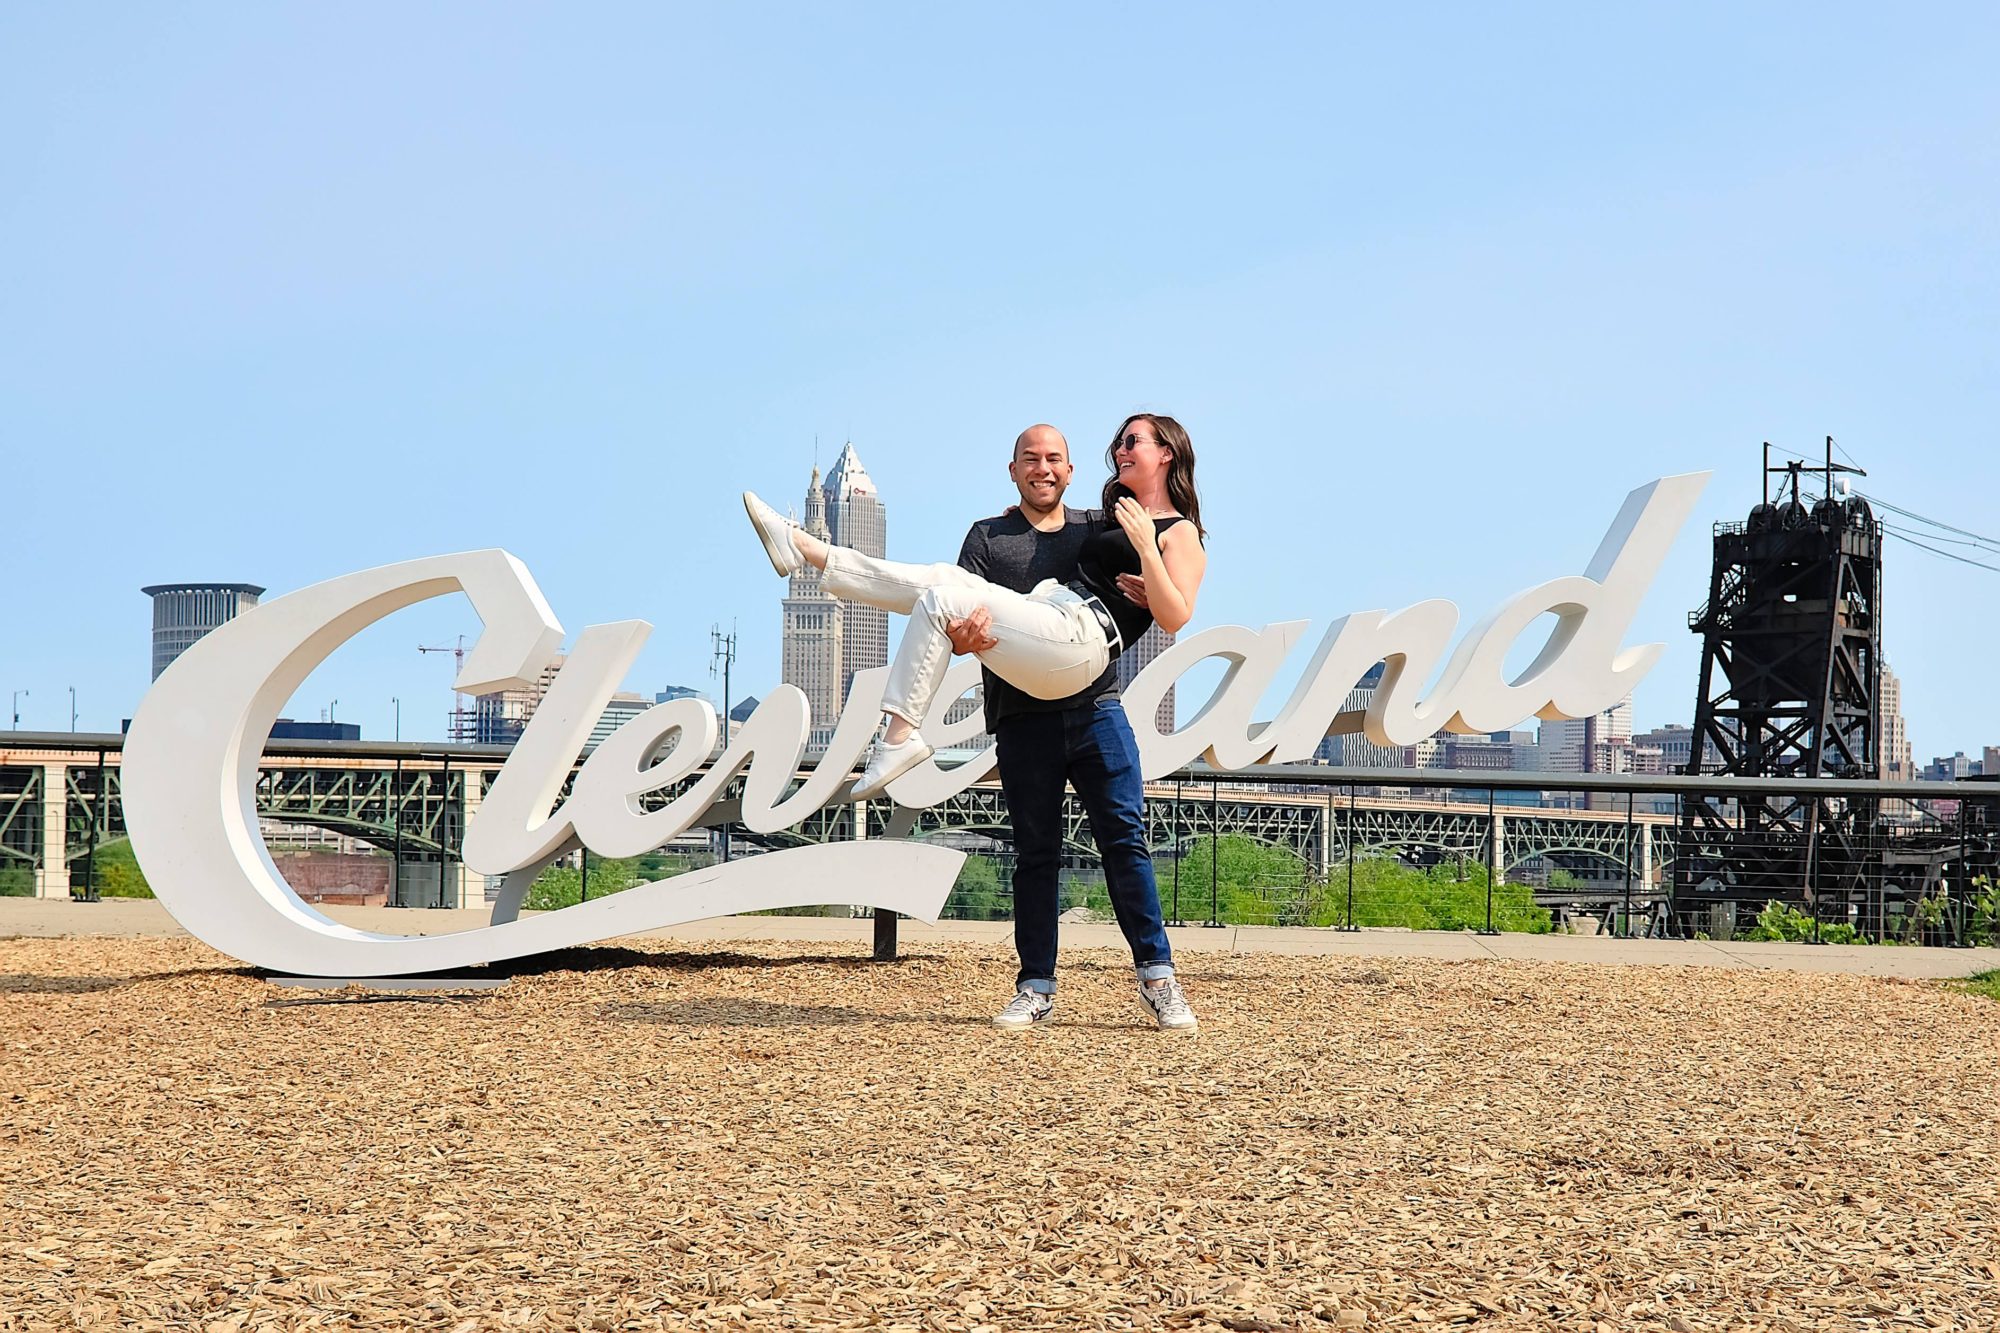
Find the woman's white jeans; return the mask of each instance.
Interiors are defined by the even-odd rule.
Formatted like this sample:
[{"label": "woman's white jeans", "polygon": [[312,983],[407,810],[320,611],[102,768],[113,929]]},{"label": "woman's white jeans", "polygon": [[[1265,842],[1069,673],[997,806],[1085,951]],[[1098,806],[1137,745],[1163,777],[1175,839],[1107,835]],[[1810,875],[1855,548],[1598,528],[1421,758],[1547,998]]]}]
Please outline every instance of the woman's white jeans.
[{"label": "woman's white jeans", "polygon": [[876,559],[845,548],[830,546],[821,587],[836,597],[910,616],[910,622],[893,663],[882,707],[916,726],[923,724],[953,654],[945,627],[984,605],[991,613],[995,646],[977,656],[995,675],[1033,697],[1052,701],[1077,693],[1103,673],[1111,658],[1103,628],[1077,593],[1049,579],[1025,595],[1006,589],[950,564],[910,564]]}]

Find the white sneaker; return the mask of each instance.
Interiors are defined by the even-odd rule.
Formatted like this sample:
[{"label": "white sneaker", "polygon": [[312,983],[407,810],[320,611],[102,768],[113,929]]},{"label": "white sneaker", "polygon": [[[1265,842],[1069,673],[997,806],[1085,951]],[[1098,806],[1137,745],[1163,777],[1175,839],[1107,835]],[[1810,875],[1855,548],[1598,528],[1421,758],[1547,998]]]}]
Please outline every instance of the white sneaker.
[{"label": "white sneaker", "polygon": [[744,491],[742,497],[746,510],[774,568],[779,575],[789,577],[802,566],[803,560],[793,540],[796,525],[763,502],[750,491]]},{"label": "white sneaker", "polygon": [[872,799],[896,778],[931,756],[933,749],[916,731],[912,731],[901,744],[889,745],[879,738],[872,749],[862,774],[849,797],[855,800]]},{"label": "white sneaker", "polygon": [[1053,1011],[1053,996],[1022,988],[993,1021],[995,1026],[1003,1029],[1019,1031],[1033,1027],[1049,1019]]},{"label": "white sneaker", "polygon": [[1177,980],[1170,976],[1160,985],[1150,985],[1141,981],[1138,988],[1140,1002],[1143,1010],[1159,1029],[1192,1032],[1197,1028],[1197,1020]]}]

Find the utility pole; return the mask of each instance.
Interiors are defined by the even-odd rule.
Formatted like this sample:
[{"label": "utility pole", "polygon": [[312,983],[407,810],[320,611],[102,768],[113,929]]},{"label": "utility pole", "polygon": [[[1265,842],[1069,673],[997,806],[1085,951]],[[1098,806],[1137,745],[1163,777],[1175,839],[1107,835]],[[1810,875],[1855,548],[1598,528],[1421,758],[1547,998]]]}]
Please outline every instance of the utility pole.
[{"label": "utility pole", "polygon": [[71,733],[76,733],[77,728],[78,714],[76,700],[76,690],[74,686],[69,686]]},{"label": "utility pole", "polygon": [[[717,674],[718,666],[723,680],[722,749],[727,750],[730,739],[730,678],[737,647],[736,625],[733,620],[731,630],[726,636],[722,633],[718,624],[712,626],[711,637],[712,642],[711,677]],[[730,858],[731,826],[725,823],[721,829],[722,842],[721,860],[726,863]]]},{"label": "utility pole", "polygon": [[11,730],[19,731],[20,716],[18,708],[18,698],[31,694],[31,691],[23,689],[12,692],[11,710],[12,718]]},{"label": "utility pole", "polygon": [[400,697],[392,697],[392,704],[395,710],[394,739],[400,742]]}]

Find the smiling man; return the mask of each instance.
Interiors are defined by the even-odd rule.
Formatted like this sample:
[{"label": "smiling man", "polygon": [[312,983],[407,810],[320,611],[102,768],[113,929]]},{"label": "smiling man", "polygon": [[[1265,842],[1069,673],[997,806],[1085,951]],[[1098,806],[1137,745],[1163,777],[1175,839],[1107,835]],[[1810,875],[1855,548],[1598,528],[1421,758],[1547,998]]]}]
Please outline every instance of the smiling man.
[{"label": "smiling man", "polygon": [[[996,739],[999,772],[1013,830],[1016,864],[1013,882],[1015,940],[1021,963],[1015,997],[994,1020],[1001,1028],[1025,1029],[1045,1021],[1053,1013],[1064,784],[1072,786],[1085,806],[1103,863],[1109,899],[1135,959],[1142,1009],[1158,1027],[1191,1032],[1197,1022],[1177,982],[1145,836],[1142,782],[1135,740],[1118,698],[1115,662],[1082,691],[1058,700],[1036,699],[984,670],[983,691],[986,726]],[[958,556],[960,568],[1024,594],[1046,580],[1067,584],[1077,580],[1079,553],[1100,515],[1067,509],[1062,499],[1073,474],[1067,441],[1054,427],[1039,423],[1018,435],[1008,471],[1020,497],[1018,509],[974,523]],[[983,610],[948,627],[955,652],[966,653],[992,647]],[[1139,580],[1120,576],[1129,596]]]}]

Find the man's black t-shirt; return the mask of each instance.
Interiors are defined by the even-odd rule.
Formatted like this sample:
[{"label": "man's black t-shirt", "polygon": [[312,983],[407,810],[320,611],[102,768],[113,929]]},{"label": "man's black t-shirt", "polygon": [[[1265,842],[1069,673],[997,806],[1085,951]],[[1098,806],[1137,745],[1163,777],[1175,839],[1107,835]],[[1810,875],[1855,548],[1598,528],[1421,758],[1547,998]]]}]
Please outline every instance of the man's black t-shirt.
[{"label": "man's black t-shirt", "polygon": [[[1025,594],[1047,578],[1067,585],[1078,577],[1078,554],[1100,518],[1098,511],[1066,510],[1066,522],[1060,530],[1043,532],[1035,528],[1019,510],[972,524],[957,562],[959,566],[1001,587]],[[1118,692],[1115,663],[1084,689],[1062,700],[1042,700],[1024,693],[987,671],[982,672],[985,721],[990,732],[1009,714],[1066,710]]]}]

